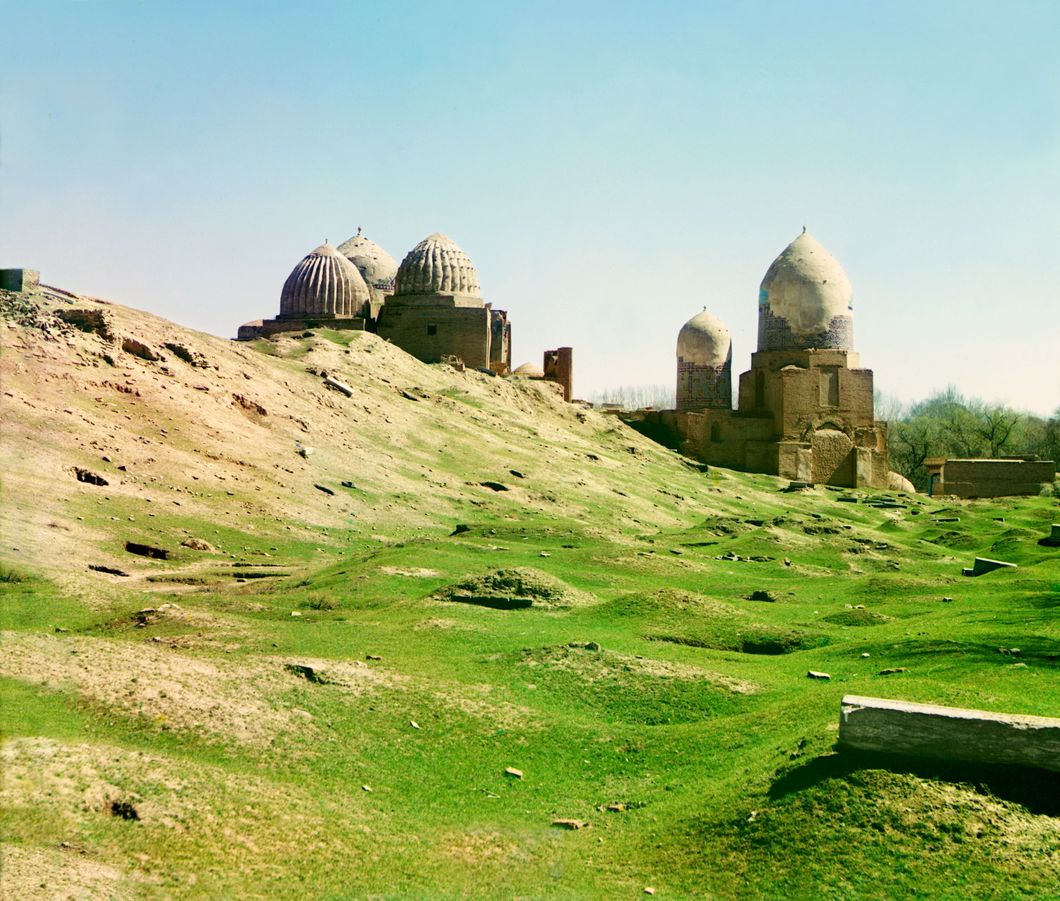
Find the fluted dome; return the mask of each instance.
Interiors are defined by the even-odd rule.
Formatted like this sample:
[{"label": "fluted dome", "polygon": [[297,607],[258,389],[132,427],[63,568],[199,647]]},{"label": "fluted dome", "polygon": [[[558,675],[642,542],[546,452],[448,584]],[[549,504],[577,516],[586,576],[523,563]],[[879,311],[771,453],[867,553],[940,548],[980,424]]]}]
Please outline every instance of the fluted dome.
[{"label": "fluted dome", "polygon": [[360,226],[354,236],[338,246],[337,250],[354,264],[370,288],[388,292],[393,290],[398,267],[396,260],[386,251],[373,241],[362,234]]},{"label": "fluted dome", "polygon": [[358,269],[331,245],[325,242],[310,253],[297,265],[286,280],[281,293],[280,318],[334,317],[347,318],[360,316],[370,296],[368,288]]},{"label": "fluted dome", "polygon": [[688,321],[680,330],[677,343],[677,354],[679,361],[701,366],[721,366],[731,359],[731,336],[727,327],[718,319],[705,309]]},{"label": "fluted dome", "polygon": [[397,271],[394,296],[422,294],[457,294],[480,297],[480,290],[475,269],[466,253],[448,237],[439,233],[433,233],[415,246],[406,256]]}]

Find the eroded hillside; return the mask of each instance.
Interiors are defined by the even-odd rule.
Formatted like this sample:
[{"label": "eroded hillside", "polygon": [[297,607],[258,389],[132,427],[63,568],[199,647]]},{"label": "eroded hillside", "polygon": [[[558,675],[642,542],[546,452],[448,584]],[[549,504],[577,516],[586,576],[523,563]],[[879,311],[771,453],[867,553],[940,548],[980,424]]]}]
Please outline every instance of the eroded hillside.
[{"label": "eroded hillside", "polygon": [[[642,897],[889,897],[1050,896],[1060,882],[1060,788],[1054,775],[836,752],[839,698],[850,693],[1044,716],[1060,711],[1059,551],[1039,543],[1059,509],[1049,497],[970,502],[823,488],[790,492],[782,479],[697,467],[608,417],[563,403],[547,385],[422,364],[369,334],[324,332],[241,346],[116,305],[51,290],[35,297],[0,295],[2,491],[0,640],[0,828],[3,838],[0,894],[23,897]],[[1019,564],[975,579],[959,574],[976,554]]]}]

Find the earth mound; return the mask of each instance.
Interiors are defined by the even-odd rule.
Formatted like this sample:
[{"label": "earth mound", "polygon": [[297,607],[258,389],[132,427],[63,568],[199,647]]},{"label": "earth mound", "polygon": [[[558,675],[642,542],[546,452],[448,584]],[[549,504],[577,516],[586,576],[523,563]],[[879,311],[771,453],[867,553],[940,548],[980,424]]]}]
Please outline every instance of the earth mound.
[{"label": "earth mound", "polygon": [[588,603],[592,598],[585,593],[575,590],[561,580],[548,574],[532,568],[511,568],[496,570],[477,577],[470,577],[460,582],[442,589],[436,596],[444,600],[502,609],[516,609],[534,606],[550,609],[566,609]]}]

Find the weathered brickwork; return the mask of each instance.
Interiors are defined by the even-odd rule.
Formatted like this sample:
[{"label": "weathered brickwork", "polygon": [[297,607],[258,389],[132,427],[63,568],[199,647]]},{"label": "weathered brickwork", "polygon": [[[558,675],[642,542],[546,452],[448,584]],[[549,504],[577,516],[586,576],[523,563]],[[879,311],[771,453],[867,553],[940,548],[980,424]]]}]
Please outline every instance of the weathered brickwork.
[{"label": "weathered brickwork", "polygon": [[40,274],[38,270],[26,269],[0,269],[0,289],[19,293],[32,292],[40,286]]},{"label": "weathered brickwork", "polygon": [[564,400],[570,402],[573,398],[573,350],[569,347],[562,347],[557,349],[544,352],[543,364],[544,378],[556,382],[562,387]]},{"label": "weathered brickwork", "polygon": [[384,304],[377,327],[379,335],[421,360],[429,363],[440,362],[443,356],[456,356],[471,368],[488,368],[491,361],[491,311],[488,306],[462,307],[443,303],[407,305],[392,297]]},{"label": "weathered brickwork", "polygon": [[1038,494],[1042,484],[1050,484],[1056,479],[1056,465],[1054,461],[1039,461],[1016,459],[935,459],[926,461],[930,482],[929,493],[936,495],[953,495],[965,498],[984,498],[1010,496],[1032,496]]},{"label": "weathered brickwork", "polygon": [[853,350],[853,317],[846,314],[832,317],[826,329],[801,339],[795,336],[786,320],[773,314],[768,306],[763,305],[759,307],[758,346],[760,350],[776,350],[800,346],[822,349]]},{"label": "weathered brickwork", "polygon": [[732,406],[731,362],[727,362],[720,366],[706,366],[684,361],[679,359],[677,371],[677,390],[676,401],[678,410],[696,411],[708,408],[719,408],[730,410]]}]

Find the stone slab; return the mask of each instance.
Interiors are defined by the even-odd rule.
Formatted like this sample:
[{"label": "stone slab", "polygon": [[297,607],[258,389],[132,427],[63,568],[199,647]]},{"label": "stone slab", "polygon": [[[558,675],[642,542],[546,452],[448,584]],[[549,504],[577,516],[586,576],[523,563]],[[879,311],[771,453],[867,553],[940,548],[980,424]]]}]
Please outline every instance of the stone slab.
[{"label": "stone slab", "polygon": [[1014,764],[1060,772],[1060,718],[1006,714],[909,702],[896,700],[847,695],[842,698],[839,735],[839,746],[861,750],[902,754],[946,760],[991,764]]}]

